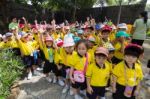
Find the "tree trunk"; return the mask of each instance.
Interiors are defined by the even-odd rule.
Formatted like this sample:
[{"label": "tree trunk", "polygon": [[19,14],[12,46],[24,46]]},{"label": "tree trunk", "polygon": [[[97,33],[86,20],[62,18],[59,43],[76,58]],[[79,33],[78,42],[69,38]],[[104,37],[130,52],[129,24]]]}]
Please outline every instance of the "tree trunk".
[{"label": "tree trunk", "polygon": [[117,24],[121,23],[120,22],[121,15],[122,11],[122,2],[120,2],[119,5],[119,10],[118,15]]}]

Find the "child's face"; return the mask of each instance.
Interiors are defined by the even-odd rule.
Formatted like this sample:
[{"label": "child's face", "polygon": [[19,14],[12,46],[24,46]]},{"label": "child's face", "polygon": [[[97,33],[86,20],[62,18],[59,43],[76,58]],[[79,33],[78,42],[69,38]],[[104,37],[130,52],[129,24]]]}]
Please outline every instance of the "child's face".
[{"label": "child's face", "polygon": [[104,64],[105,60],[106,62],[107,57],[104,55],[95,55],[95,59],[97,64]]},{"label": "child's face", "polygon": [[88,44],[89,48],[93,48],[94,44],[93,42],[89,41],[88,40]]},{"label": "child's face", "polygon": [[107,39],[108,39],[109,36],[109,32],[103,32],[102,34],[102,38]]},{"label": "child's face", "polygon": [[79,44],[77,48],[77,52],[82,56],[84,56],[87,52],[87,48],[84,43],[80,43],[82,44]]},{"label": "child's face", "polygon": [[74,46],[68,46],[70,47],[66,47],[64,48],[67,53],[72,53],[74,50]]},{"label": "child's face", "polygon": [[45,42],[46,46],[51,47],[53,43],[52,41],[47,41]]},{"label": "child's face", "polygon": [[124,57],[125,61],[129,64],[132,64],[136,62],[137,61],[137,57],[135,56],[129,55],[125,55]]},{"label": "child's face", "polygon": [[12,36],[10,36],[6,38],[8,39],[6,40],[11,41],[12,40]]},{"label": "child's face", "polygon": [[22,39],[23,42],[28,42],[29,40],[28,36],[24,37]]}]

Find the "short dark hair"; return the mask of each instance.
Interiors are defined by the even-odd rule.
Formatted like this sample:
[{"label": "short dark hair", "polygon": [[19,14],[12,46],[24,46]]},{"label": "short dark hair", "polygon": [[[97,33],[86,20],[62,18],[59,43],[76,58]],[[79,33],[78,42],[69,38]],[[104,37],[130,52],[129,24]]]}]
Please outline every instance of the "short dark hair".
[{"label": "short dark hair", "polygon": [[83,39],[83,40],[78,41],[76,45],[76,50],[78,48],[79,44],[84,43],[87,49],[89,48],[88,43],[88,41]]},{"label": "short dark hair", "polygon": [[142,47],[137,46],[139,45],[133,44],[132,45],[128,45],[125,49],[124,51],[124,55],[129,55],[134,56],[138,58],[139,58],[139,57],[143,52],[143,51]]}]

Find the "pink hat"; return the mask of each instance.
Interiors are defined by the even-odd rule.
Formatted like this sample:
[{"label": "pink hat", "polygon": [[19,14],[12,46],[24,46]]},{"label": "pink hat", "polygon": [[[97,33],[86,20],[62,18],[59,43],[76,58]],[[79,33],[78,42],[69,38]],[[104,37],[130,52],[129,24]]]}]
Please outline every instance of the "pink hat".
[{"label": "pink hat", "polygon": [[64,47],[74,46],[75,44],[75,43],[72,37],[65,37],[64,40],[63,48]]},{"label": "pink hat", "polygon": [[107,48],[102,47],[98,47],[95,52],[97,54],[103,54],[107,56],[107,58],[109,53]]},{"label": "pink hat", "polygon": [[46,37],[45,41],[49,41],[53,42],[53,38],[49,36],[47,37]]}]

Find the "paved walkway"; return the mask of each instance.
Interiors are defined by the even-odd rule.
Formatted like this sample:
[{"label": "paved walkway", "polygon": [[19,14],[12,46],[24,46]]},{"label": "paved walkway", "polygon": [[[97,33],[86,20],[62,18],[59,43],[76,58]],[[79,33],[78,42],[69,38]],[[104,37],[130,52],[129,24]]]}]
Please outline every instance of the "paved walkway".
[{"label": "paved walkway", "polygon": [[[20,81],[21,90],[22,90],[18,98],[19,99],[73,99],[73,97],[69,95],[69,91],[67,94],[63,94],[61,93],[62,89],[62,87],[61,87],[56,84],[51,84],[47,82],[44,78],[44,75],[40,75],[42,76],[37,76],[35,77],[31,80],[24,80]],[[145,41],[144,45],[143,45],[145,49],[145,54],[143,62],[143,70],[145,74],[146,71],[146,67],[145,69],[147,62],[147,60],[150,59],[150,40],[146,40],[148,41]],[[148,92],[147,88],[149,88],[145,85],[145,81],[143,81],[142,84],[142,90],[141,90],[139,99],[150,99],[150,92]],[[111,99],[111,93],[107,93],[106,95],[107,99]]]}]

